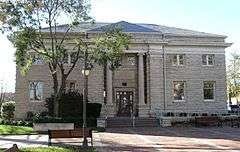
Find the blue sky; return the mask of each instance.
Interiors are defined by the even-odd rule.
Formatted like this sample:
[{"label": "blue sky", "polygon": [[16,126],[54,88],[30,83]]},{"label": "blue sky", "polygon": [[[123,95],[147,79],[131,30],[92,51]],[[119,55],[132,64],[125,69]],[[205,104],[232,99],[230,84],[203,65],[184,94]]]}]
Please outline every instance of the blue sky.
[{"label": "blue sky", "polygon": [[[238,0],[92,0],[92,9],[90,13],[93,18],[97,21],[106,22],[115,22],[124,20],[129,22],[138,23],[152,23],[183,28],[206,32],[224,35],[228,35],[227,42],[235,43],[229,48],[227,50],[226,48],[227,56],[229,56],[230,52],[236,51],[240,51],[240,1]],[[4,82],[7,82],[7,87],[8,91],[14,91],[15,83],[15,66],[13,54],[14,54],[14,49],[8,41],[3,35],[0,35],[0,49],[1,53],[0,60],[0,67],[1,71],[0,76],[0,80],[4,80]]]}]

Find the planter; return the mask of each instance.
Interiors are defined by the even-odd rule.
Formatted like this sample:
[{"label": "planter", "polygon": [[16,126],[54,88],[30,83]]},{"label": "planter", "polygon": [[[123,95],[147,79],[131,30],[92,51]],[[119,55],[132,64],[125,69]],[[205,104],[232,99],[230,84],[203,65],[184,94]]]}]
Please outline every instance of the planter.
[{"label": "planter", "polygon": [[160,126],[163,127],[168,127],[172,126],[172,118],[170,117],[161,117],[160,120]]},{"label": "planter", "polygon": [[97,127],[107,128],[106,127],[106,119],[104,118],[97,118]]},{"label": "planter", "polygon": [[74,129],[74,123],[33,123],[33,127],[34,131],[45,132],[49,130],[69,130]]}]

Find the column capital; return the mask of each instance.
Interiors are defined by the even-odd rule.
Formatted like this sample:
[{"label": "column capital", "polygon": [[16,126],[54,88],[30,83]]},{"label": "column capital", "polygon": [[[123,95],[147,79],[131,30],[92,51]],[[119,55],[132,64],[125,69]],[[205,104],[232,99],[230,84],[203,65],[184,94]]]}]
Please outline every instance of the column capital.
[{"label": "column capital", "polygon": [[146,53],[142,52],[138,52],[137,54],[138,56],[142,56]]}]

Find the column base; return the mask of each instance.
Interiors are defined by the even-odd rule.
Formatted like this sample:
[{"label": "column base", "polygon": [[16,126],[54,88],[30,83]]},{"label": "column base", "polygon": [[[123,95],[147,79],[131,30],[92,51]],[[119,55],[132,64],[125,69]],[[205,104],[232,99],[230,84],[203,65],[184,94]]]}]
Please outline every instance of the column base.
[{"label": "column base", "polygon": [[112,104],[107,104],[105,105],[106,104],[102,105],[101,114],[100,112],[100,117],[104,118],[109,117],[114,117],[115,116],[115,112],[114,105]]},{"label": "column base", "polygon": [[139,109],[138,113],[139,117],[150,117],[149,108],[149,106],[147,105],[139,105]]}]

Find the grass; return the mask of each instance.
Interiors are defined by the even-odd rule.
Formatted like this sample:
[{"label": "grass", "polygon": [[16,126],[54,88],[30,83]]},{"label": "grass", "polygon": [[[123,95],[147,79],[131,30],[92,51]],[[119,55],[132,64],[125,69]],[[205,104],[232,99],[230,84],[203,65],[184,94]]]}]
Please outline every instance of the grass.
[{"label": "grass", "polygon": [[34,134],[35,132],[34,133],[33,128],[29,127],[20,126],[4,125],[0,125],[0,135],[19,135],[30,134]]},{"label": "grass", "polygon": [[91,148],[87,150],[79,149],[71,147],[67,148],[66,146],[66,148],[62,147],[32,147],[30,148],[22,148],[21,147],[20,152],[94,152],[96,151],[92,148]]}]

